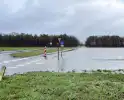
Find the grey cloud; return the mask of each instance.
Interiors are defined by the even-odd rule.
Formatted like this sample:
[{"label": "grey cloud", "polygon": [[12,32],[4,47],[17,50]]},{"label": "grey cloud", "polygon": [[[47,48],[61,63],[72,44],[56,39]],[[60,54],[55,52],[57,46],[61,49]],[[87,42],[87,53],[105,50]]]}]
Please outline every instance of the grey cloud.
[{"label": "grey cloud", "polygon": [[[123,15],[124,7],[121,5],[116,7],[116,5],[121,4],[123,3],[119,2],[115,2],[112,6],[111,4],[113,1],[108,2],[108,0],[58,0],[25,0],[25,4],[21,6],[23,7],[22,8],[15,12],[10,12],[10,8],[9,10],[0,0],[0,12],[1,16],[0,21],[0,31],[5,32],[10,32],[14,31],[17,32],[44,33],[42,32],[49,33],[66,33],[76,35],[80,40],[84,40],[87,36],[94,34],[108,34],[108,32],[112,32],[114,33],[119,31],[120,35],[124,32],[123,28],[124,22],[123,18],[124,14]],[[15,5],[15,6],[19,7],[16,5]],[[18,3],[19,5],[19,0]]]}]

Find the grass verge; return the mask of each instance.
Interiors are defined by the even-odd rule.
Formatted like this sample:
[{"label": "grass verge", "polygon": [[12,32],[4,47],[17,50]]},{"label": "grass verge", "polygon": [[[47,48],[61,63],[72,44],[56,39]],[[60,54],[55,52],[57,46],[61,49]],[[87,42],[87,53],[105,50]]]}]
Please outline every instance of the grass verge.
[{"label": "grass verge", "polygon": [[[11,56],[16,57],[25,57],[36,56],[42,54],[43,54],[43,49],[44,48],[33,51],[27,52],[15,53],[11,54]],[[57,48],[47,48],[47,53],[50,53],[58,51],[57,50]],[[65,48],[62,50],[67,50],[71,48]]]},{"label": "grass verge", "polygon": [[0,47],[0,51],[8,51],[21,50],[32,50],[42,48],[40,47]]},{"label": "grass verge", "polygon": [[124,78],[123,74],[112,74],[110,73],[104,74],[100,72],[87,73],[64,73],[46,72],[32,72],[24,74],[10,76],[6,76],[2,82],[0,82],[0,100],[123,100],[124,96]]}]

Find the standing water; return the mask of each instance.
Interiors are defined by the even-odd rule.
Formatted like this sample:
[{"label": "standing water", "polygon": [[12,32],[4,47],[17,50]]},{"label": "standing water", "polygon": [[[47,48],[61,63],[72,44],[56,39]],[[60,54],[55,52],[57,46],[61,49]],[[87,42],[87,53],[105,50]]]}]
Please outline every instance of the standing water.
[{"label": "standing water", "polygon": [[83,70],[90,70],[105,69],[109,70],[124,69],[124,48],[87,48],[83,47],[85,48],[81,48],[75,51],[66,53],[66,55],[64,58],[63,56],[64,60],[60,61],[64,63],[62,69],[63,67],[64,71],[70,71],[74,70],[79,72]]}]

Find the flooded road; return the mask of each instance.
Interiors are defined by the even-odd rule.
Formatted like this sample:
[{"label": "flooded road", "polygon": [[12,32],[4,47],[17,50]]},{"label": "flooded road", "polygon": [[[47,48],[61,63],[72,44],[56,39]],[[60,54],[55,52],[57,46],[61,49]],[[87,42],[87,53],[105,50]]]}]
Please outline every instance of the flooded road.
[{"label": "flooded road", "polygon": [[63,57],[58,60],[57,55],[57,53],[50,55],[48,55],[48,59],[46,60],[41,56],[42,55],[33,57],[25,58],[11,58],[7,53],[3,54],[0,55],[0,66],[5,65],[7,68],[6,74],[9,75],[16,73],[22,73],[30,71],[49,71],[62,72],[66,72],[74,70],[77,72],[82,72],[82,70],[89,70],[106,69],[113,69],[111,70],[120,69],[124,69],[124,49],[122,48],[87,48],[83,47],[73,51],[63,53]]},{"label": "flooded road", "polygon": [[124,48],[81,48],[73,52],[68,53],[66,58],[65,58],[63,62],[64,62],[64,70],[65,72],[74,70],[78,72],[82,72],[82,70],[90,70],[105,69],[109,70],[124,69]]}]

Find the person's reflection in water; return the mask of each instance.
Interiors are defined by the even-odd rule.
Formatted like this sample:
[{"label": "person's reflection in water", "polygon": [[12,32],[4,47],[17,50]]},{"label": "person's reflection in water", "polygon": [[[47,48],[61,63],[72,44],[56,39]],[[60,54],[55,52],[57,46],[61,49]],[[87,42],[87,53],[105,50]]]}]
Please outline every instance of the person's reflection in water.
[{"label": "person's reflection in water", "polygon": [[58,62],[58,72],[63,72],[64,71],[65,63],[65,59],[62,57]]}]

